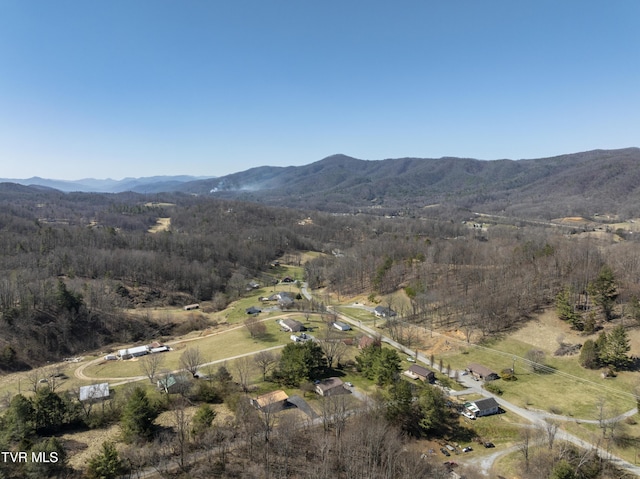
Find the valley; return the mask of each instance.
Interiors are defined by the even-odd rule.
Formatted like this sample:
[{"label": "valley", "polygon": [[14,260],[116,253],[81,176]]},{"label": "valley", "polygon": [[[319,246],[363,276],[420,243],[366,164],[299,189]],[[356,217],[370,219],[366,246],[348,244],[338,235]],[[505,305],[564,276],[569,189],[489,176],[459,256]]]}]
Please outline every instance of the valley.
[{"label": "valley", "polygon": [[[547,477],[569,464],[585,478],[637,476],[640,325],[640,263],[636,237],[638,220],[627,212],[594,208],[588,212],[542,217],[505,211],[460,208],[455,201],[428,208],[340,213],[174,193],[145,194],[62,193],[4,184],[0,186],[0,371],[0,445],[9,452],[44,450],[64,458],[59,464],[7,464],[5,476],[91,477],[106,460],[117,473],[141,477],[357,477],[356,469],[371,477],[384,477],[382,470],[393,471],[394,477]],[[499,413],[475,418],[469,407],[485,398],[497,402]],[[109,393],[104,399],[82,399],[89,386]],[[254,406],[272,395],[285,399],[273,409]],[[323,396],[323,388],[336,384],[340,394]],[[418,378],[433,373],[434,384]]]}]

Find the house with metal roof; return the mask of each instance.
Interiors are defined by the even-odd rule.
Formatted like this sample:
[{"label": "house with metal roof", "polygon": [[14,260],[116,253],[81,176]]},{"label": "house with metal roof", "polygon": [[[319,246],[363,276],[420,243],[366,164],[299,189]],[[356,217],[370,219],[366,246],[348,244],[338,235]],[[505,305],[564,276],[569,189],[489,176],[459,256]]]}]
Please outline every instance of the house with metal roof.
[{"label": "house with metal roof", "polygon": [[79,390],[79,397],[78,395],[80,401],[101,400],[107,399],[110,396],[109,385],[108,383],[100,383],[87,386],[81,386]]}]

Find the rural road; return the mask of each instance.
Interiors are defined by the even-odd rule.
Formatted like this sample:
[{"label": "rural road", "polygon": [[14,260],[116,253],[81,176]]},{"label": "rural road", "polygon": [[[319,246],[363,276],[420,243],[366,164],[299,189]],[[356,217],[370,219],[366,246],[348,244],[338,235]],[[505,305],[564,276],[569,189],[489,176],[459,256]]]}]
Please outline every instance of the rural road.
[{"label": "rural road", "polygon": [[[535,411],[522,408],[511,403],[498,396],[492,394],[482,387],[482,382],[473,380],[468,374],[463,376],[459,370],[458,375],[458,381],[465,387],[467,392],[473,392],[488,398],[493,397],[503,409],[508,410],[522,417],[530,422],[535,426],[542,428],[547,424],[546,419],[580,422],[599,422],[591,420],[583,420],[550,414],[543,411]],[[609,460],[618,467],[640,477],[640,467],[611,454],[603,448],[595,446],[559,428],[555,438],[566,441],[586,449],[596,449],[600,456]],[[361,321],[355,320],[329,306],[327,309],[332,311],[342,320],[374,336],[380,337],[382,341],[388,344],[410,356],[416,356],[416,351],[408,348],[368,326],[362,325]],[[514,445],[515,449],[511,448],[495,452],[481,461],[479,465],[483,474],[488,475],[493,462],[502,455],[517,449]],[[621,415],[606,421],[618,421],[636,413],[638,409],[633,409]],[[417,359],[424,364],[429,364],[429,359],[418,352]]]},{"label": "rural road", "polygon": [[[116,381],[109,386],[113,387],[132,382],[146,380],[149,378],[145,375],[126,377],[93,377],[89,376],[84,372],[87,368],[104,361],[104,358],[100,357],[80,365],[74,372],[74,376],[79,379],[86,381]],[[205,367],[210,365],[219,364],[231,360],[254,355],[262,351],[269,351],[283,348],[285,345],[278,345],[272,347],[221,359],[204,363],[199,367]],[[245,328],[244,324],[221,331],[215,332],[204,336],[172,341],[165,344],[169,346],[182,343],[200,340],[213,336],[224,334],[235,330]],[[274,319],[274,317],[266,317],[260,321],[269,321]],[[176,373],[181,370],[175,370],[170,373]],[[290,316],[290,313],[282,316],[283,317]]]},{"label": "rural road", "polygon": [[[542,411],[528,410],[515,405],[498,396],[494,395],[482,388],[482,383],[474,380],[468,375],[462,376],[459,371],[458,380],[465,388],[466,393],[472,392],[487,397],[493,397],[503,409],[508,410],[520,416],[538,427],[543,428],[547,419],[553,419],[559,421],[569,421],[589,423],[597,423],[597,420],[580,420],[563,416],[558,416]],[[555,438],[569,442],[583,448],[590,449],[595,448],[600,456],[608,459],[617,466],[640,477],[640,467],[632,464],[563,430],[559,429]],[[384,342],[410,356],[416,356],[416,351],[410,349],[388,337],[341,312],[337,311],[329,305],[326,309],[332,312],[343,321],[352,325],[373,336],[377,336]],[[104,360],[102,357],[78,366],[74,373],[77,378],[88,381],[116,381],[112,386],[149,379],[146,376],[140,376],[109,378],[97,378],[86,376],[85,369]],[[488,475],[495,460],[501,456],[517,450],[517,446],[513,446],[469,462],[478,466],[484,475]],[[218,364],[231,360],[254,355],[261,351],[255,351],[209,362],[201,366]],[[637,413],[635,408],[621,415],[607,420],[609,422],[618,421]],[[213,333],[209,335],[187,340],[194,341],[209,336],[222,334],[245,326],[238,326],[224,331]],[[308,290],[305,282],[301,287],[301,294],[310,300],[312,296]],[[429,364],[429,359],[422,354],[418,352],[416,358],[424,364]],[[361,392],[355,390],[351,392],[361,400],[367,400]],[[267,351],[283,348],[284,344],[260,350]],[[361,305],[352,306],[370,311],[372,309]],[[186,340],[179,340],[168,344],[182,343]],[[273,316],[264,320],[274,320]],[[440,333],[433,332],[434,336]]]}]

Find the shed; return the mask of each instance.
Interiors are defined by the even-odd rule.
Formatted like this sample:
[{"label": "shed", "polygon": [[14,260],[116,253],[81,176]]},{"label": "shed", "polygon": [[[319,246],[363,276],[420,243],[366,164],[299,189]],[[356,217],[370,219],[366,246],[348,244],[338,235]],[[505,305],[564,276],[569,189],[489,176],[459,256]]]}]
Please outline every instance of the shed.
[{"label": "shed", "polygon": [[347,331],[351,330],[351,326],[348,324],[344,322],[339,321],[335,321],[334,323],[333,321],[333,327],[341,331]]},{"label": "shed", "polygon": [[198,309],[199,309],[199,304],[195,303],[196,304],[191,304],[184,306],[184,310],[187,311]]},{"label": "shed", "polygon": [[150,353],[157,353],[164,352],[168,352],[171,350],[170,347],[163,345],[161,346],[155,347],[150,349]]},{"label": "shed", "polygon": [[96,400],[103,400],[108,398],[110,394],[109,389],[109,383],[101,383],[88,386],[81,386],[79,390],[79,401]]},{"label": "shed", "polygon": [[261,313],[261,310],[253,306],[250,306],[252,307],[246,309],[246,314],[253,315]]}]

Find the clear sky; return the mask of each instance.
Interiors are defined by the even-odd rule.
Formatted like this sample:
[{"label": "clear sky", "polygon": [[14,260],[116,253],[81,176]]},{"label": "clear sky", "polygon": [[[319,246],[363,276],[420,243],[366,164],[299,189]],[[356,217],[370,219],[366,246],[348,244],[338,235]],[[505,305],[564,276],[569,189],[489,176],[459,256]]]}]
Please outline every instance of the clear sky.
[{"label": "clear sky", "polygon": [[34,176],[63,179],[114,178],[181,174],[218,176],[260,165],[304,165],[338,152],[362,159],[457,156],[485,159],[543,157],[586,150],[640,146],[640,2],[636,0],[599,1],[583,0],[445,0],[366,1],[362,0],[116,0],[102,1],[0,0],[0,178],[23,178]]}]

